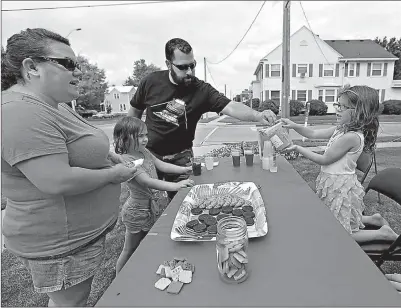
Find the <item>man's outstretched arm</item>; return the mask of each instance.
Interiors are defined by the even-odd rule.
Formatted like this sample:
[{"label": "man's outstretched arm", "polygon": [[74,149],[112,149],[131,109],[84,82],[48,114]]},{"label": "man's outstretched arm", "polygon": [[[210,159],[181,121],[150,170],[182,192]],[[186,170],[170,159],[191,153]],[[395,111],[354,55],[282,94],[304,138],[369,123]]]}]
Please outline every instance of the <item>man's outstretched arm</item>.
[{"label": "man's outstretched arm", "polygon": [[243,103],[231,101],[222,111],[222,113],[238,119],[244,121],[260,122],[261,124],[268,125],[274,124],[276,119],[276,115],[270,110],[266,110],[262,112],[258,112],[243,104]]}]

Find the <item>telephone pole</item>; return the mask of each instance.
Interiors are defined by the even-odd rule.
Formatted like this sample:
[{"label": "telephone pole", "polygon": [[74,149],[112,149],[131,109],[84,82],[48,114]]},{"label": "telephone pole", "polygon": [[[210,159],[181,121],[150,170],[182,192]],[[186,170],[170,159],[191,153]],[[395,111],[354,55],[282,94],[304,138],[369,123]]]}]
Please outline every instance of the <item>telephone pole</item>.
[{"label": "telephone pole", "polygon": [[226,85],[225,83],[224,91],[225,97],[226,95]]},{"label": "telephone pole", "polygon": [[[206,69],[207,71],[206,62],[206,57],[204,57],[204,82],[207,82],[207,73]],[[208,113],[206,113],[206,119],[208,119]]]},{"label": "telephone pole", "polygon": [[282,55],[282,86],[281,101],[280,105],[281,109],[281,116],[287,118],[290,116],[290,107],[289,103],[290,91],[290,1],[283,1],[283,32]]}]

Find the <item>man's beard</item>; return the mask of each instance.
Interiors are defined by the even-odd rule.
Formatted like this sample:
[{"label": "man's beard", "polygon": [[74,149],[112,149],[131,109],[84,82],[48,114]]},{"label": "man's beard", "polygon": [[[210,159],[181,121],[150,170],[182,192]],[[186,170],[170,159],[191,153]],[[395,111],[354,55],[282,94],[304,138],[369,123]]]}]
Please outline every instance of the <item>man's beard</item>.
[{"label": "man's beard", "polygon": [[[179,78],[173,69],[171,71],[171,76],[173,80],[176,84],[184,86],[188,86],[191,85],[194,79],[194,76],[188,75],[187,76],[183,78]],[[184,80],[188,78],[190,79],[188,80]]]}]

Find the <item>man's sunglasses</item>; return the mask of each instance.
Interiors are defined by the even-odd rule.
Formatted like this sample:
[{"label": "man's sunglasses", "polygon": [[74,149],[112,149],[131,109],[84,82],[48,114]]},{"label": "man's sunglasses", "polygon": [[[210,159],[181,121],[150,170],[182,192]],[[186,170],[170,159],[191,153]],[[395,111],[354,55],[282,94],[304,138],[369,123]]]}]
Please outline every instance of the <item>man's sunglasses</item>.
[{"label": "man's sunglasses", "polygon": [[49,57],[39,56],[41,57],[36,57],[34,58],[42,59],[46,61],[52,62],[58,64],[62,66],[69,71],[75,72],[75,69],[81,70],[81,67],[79,63],[72,60],[73,59],[65,58],[59,58]]},{"label": "man's sunglasses", "polygon": [[187,71],[189,69],[193,70],[196,66],[196,59],[193,63],[186,65],[177,65],[172,62],[170,63],[173,65],[179,69],[179,70],[183,71]]}]

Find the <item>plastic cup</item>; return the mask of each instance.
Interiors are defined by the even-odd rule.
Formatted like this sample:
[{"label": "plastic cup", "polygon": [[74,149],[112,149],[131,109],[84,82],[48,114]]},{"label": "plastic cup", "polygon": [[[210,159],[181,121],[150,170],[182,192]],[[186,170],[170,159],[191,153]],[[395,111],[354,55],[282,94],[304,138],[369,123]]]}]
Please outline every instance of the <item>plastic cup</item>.
[{"label": "plastic cup", "polygon": [[239,167],[240,165],[240,153],[239,149],[232,149],[231,153],[233,162],[233,166],[235,167]]},{"label": "plastic cup", "polygon": [[246,165],[249,166],[253,166],[254,154],[253,149],[251,148],[246,148],[245,150],[244,148],[244,153]]},{"label": "plastic cup", "polygon": [[201,159],[198,157],[193,157],[195,158],[191,158],[192,167],[193,171],[193,175],[196,176],[200,176],[201,174]]},{"label": "plastic cup", "polygon": [[205,163],[206,169],[210,171],[211,170],[213,169],[214,160],[213,157],[209,156],[207,157],[205,157]]}]

